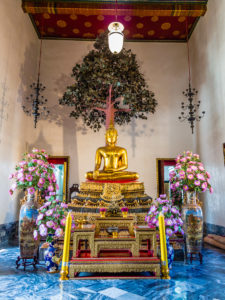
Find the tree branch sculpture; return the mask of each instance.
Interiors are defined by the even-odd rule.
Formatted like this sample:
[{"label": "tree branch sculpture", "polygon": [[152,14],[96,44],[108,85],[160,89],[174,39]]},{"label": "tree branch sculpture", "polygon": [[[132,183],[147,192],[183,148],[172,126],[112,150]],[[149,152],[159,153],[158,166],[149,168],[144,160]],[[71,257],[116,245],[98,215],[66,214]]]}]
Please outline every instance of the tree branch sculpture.
[{"label": "tree branch sculpture", "polygon": [[75,79],[75,83],[68,87],[62,98],[58,101],[62,105],[66,105],[74,107],[70,115],[76,119],[81,118],[85,124],[95,131],[98,131],[106,121],[107,112],[119,126],[130,122],[133,117],[138,118],[147,119],[147,113],[154,113],[157,103],[154,97],[154,93],[148,90],[144,77],[140,72],[138,64],[136,60],[136,55],[129,50],[123,49],[120,54],[115,55],[110,52],[108,48],[107,37],[107,32],[98,37],[94,45],[94,49],[89,52],[84,58],[81,64],[76,64],[71,75]]}]

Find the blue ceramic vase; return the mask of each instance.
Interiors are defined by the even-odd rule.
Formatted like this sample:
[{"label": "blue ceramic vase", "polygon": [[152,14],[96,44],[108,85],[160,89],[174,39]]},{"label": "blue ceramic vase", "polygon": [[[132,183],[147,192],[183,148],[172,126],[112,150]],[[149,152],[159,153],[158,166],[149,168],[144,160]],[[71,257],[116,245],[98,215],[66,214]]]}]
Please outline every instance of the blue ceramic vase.
[{"label": "blue ceramic vase", "polygon": [[173,247],[170,243],[169,238],[169,236],[166,236],[167,248],[168,264],[168,268],[171,269],[172,267],[172,263],[174,259],[174,251]]},{"label": "blue ceramic vase", "polygon": [[57,258],[55,254],[56,250],[54,246],[54,242],[50,242],[52,243],[49,243],[49,247],[47,249],[44,254],[45,262],[45,264],[47,268],[47,272],[52,273],[54,273],[58,271],[58,267]]}]

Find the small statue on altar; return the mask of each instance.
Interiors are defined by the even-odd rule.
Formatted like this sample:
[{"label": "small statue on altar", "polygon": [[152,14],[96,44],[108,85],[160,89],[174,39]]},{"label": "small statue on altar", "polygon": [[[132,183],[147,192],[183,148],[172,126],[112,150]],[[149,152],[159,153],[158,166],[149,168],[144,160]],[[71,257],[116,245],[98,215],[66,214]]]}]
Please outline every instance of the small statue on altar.
[{"label": "small statue on altar", "polygon": [[[124,171],[128,166],[127,150],[124,148],[116,146],[117,139],[118,135],[117,131],[111,123],[107,130],[105,135],[106,141],[106,146],[98,148],[96,152],[95,165],[95,170],[90,172],[86,172],[86,179],[93,180],[108,180],[112,181],[129,180],[136,180],[139,178],[139,174],[135,172]],[[101,165],[103,159],[104,165],[103,170],[99,170]]]}]

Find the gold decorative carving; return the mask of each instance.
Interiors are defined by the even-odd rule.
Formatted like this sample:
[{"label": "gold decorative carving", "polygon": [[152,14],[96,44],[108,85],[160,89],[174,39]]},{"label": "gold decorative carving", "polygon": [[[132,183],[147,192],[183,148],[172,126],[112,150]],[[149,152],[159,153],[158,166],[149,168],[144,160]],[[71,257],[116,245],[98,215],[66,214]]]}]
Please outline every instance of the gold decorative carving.
[{"label": "gold decorative carving", "polygon": [[74,274],[76,273],[83,272],[100,272],[107,273],[105,272],[111,273],[132,272],[147,272],[145,271],[154,272],[155,274],[155,278],[160,278],[160,264],[156,262],[156,263],[152,262],[148,264],[149,263],[141,263],[135,260],[131,263],[127,263],[125,264],[120,262],[111,264],[109,263],[99,263],[95,262],[87,263],[84,262],[81,264],[74,262],[70,264],[70,268],[69,273],[70,278],[74,278]]},{"label": "gold decorative carving", "polygon": [[118,183],[106,183],[104,184],[103,193],[102,192],[101,196],[104,200],[113,201],[111,200],[115,201],[123,199],[123,195],[121,195],[121,185]]}]

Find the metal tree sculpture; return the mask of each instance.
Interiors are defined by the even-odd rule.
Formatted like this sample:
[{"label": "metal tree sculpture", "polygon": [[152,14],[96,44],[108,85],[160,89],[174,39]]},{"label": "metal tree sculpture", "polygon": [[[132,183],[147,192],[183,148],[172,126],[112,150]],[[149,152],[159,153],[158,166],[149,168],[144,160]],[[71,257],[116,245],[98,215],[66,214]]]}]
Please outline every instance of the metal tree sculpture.
[{"label": "metal tree sculpture", "polygon": [[[109,94],[109,87],[113,93],[111,96],[111,108],[115,114],[115,123],[121,125],[130,122],[133,117],[138,118],[147,119],[147,113],[154,113],[157,103],[154,97],[154,93],[148,90],[144,76],[140,73],[138,64],[136,60],[136,56],[129,50],[123,49],[119,54],[115,55],[110,52],[108,48],[107,37],[107,33],[103,33],[96,41],[94,45],[94,49],[89,52],[84,58],[81,64],[77,64],[73,69],[72,77],[76,80],[73,85],[67,87],[67,89],[59,103],[63,105],[74,107],[70,115],[76,119],[81,118],[86,125],[97,132],[105,123],[106,115],[104,110],[107,105],[107,98]],[[127,108],[123,110],[123,104]]]}]

